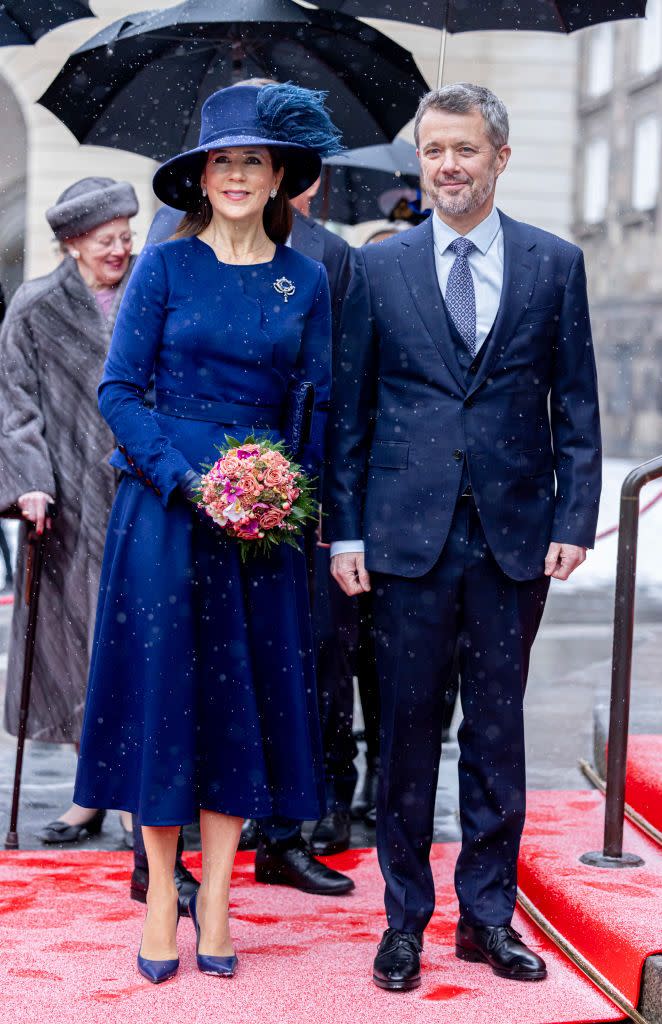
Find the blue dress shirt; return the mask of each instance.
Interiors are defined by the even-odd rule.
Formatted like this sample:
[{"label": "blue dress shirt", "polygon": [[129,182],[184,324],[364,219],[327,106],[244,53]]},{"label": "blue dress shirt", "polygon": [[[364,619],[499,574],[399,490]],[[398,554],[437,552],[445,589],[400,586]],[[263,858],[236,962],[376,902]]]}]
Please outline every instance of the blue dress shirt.
[{"label": "blue dress shirt", "polygon": [[[504,270],[504,249],[503,232],[498,211],[494,206],[489,215],[465,236],[477,246],[468,258],[474,284],[476,304],[476,351],[480,349],[491,329],[496,318],[501,296]],[[447,247],[460,235],[435,213],[432,215],[434,246],[435,266],[441,292],[445,297],[449,274],[456,257]]]}]

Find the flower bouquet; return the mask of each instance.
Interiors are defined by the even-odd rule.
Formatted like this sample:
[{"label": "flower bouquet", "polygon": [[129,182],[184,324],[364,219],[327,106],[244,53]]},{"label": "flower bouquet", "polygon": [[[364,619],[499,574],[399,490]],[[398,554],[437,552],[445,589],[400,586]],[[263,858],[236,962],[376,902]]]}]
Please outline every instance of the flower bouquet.
[{"label": "flower bouquet", "polygon": [[266,554],[276,545],[284,542],[299,549],[298,540],[306,523],[317,518],[317,508],[311,481],[297,464],[288,458],[283,443],[248,436],[243,442],[226,435],[227,447],[218,449],[220,458],[201,477],[198,504],[227,534],[238,541],[242,562],[252,554]]}]

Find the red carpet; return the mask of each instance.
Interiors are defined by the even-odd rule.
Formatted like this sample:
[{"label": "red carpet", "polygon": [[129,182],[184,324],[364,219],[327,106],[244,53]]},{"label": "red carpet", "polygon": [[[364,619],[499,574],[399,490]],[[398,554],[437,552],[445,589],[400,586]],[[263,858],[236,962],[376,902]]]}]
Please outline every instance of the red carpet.
[{"label": "red carpet", "polygon": [[[202,977],[195,968],[193,927],[187,918],[179,924],[181,967],[176,979],[157,988],[142,980],[134,967],[144,909],[128,900],[129,853],[0,853],[0,969],[3,975],[0,1020],[17,1024],[111,1024],[138,1021],[142,1024],[398,1024],[430,1024],[431,1020],[456,1024],[554,1024],[621,1020],[622,1015],[519,914],[514,924],[547,959],[551,977],[543,983],[525,984],[497,979],[488,968],[456,960],[453,945],[456,904],[451,882],[457,846],[439,845],[433,850],[439,908],[426,935],[425,970],[422,988],[410,994],[377,991],[370,978],[376,942],[383,928],[382,885],[374,851],[353,851],[333,859],[334,866],[352,873],[358,888],[349,898],[320,898],[277,887],[258,886],[253,880],[252,855],[239,853],[233,892],[233,934],[240,960],[239,974],[231,981]],[[190,866],[199,868],[200,854],[188,857]]]},{"label": "red carpet", "polygon": [[585,866],[578,859],[583,853],[603,849],[604,799],[599,792],[553,792],[535,791],[528,794],[527,824],[521,848],[519,872],[520,888],[552,924],[605,976],[636,1006],[638,1001],[643,963],[647,956],[662,952],[662,850],[626,821],[624,836],[624,850],[641,856],[646,861],[642,868],[602,869]]},{"label": "red carpet", "polygon": [[626,801],[637,811],[659,830],[662,831],[662,735],[630,735],[628,743],[626,794]]}]

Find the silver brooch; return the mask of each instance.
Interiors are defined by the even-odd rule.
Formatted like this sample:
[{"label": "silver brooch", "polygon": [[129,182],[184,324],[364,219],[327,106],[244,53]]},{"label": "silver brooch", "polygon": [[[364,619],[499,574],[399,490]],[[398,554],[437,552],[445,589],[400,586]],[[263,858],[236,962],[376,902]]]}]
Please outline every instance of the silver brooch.
[{"label": "silver brooch", "polygon": [[296,289],[292,281],[291,281],[285,277],[279,277],[274,283],[273,287],[279,294],[283,296],[285,303],[295,293]]}]

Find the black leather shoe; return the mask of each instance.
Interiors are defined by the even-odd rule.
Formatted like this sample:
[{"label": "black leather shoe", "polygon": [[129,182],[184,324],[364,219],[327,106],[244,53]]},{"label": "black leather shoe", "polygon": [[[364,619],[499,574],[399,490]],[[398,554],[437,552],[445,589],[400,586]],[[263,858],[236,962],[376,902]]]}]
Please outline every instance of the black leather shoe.
[{"label": "black leather shoe", "polygon": [[258,846],[255,863],[255,878],[257,882],[290,886],[304,892],[320,895],[336,896],[348,893],[355,888],[352,879],[328,867],[315,859],[305,842],[301,840],[295,845],[282,848],[262,843]]},{"label": "black leather shoe", "polygon": [[313,853],[320,856],[326,856],[343,852],[350,848],[351,824],[349,811],[335,810],[330,812],[316,823],[310,839],[310,845]]},{"label": "black leather shoe", "polygon": [[473,926],[460,918],[456,931],[456,957],[467,961],[487,963],[496,975],[513,980],[536,981],[545,979],[547,975],[546,963],[521,941],[521,935],[510,926]]},{"label": "black leather shoe", "polygon": [[59,819],[48,824],[37,833],[37,837],[44,843],[50,845],[70,843],[74,843],[91,836],[99,835],[106,815],[106,810],[96,810],[94,814],[85,824],[71,825]]},{"label": "black leather shoe", "polygon": [[373,980],[378,987],[395,991],[407,991],[419,987],[421,982],[421,954],[423,947],[422,933],[403,932],[389,927],[383,934],[373,966]]},{"label": "black leather shoe", "polygon": [[352,817],[358,820],[362,819],[374,826],[379,767],[379,759],[374,759],[373,762],[368,762],[365,773],[355,791],[351,808]]},{"label": "black leather shoe", "polygon": [[259,827],[257,821],[249,818],[245,820],[242,827],[238,846],[238,850],[243,851],[257,849],[259,838]]},{"label": "black leather shoe", "polygon": [[[188,904],[192,896],[198,889],[200,884],[184,865],[182,861],[178,858],[175,865],[174,878],[178,893],[179,916],[189,916]],[[149,880],[149,875],[147,867],[135,866],[131,876],[130,893],[132,899],[145,904]]]}]

